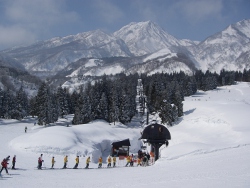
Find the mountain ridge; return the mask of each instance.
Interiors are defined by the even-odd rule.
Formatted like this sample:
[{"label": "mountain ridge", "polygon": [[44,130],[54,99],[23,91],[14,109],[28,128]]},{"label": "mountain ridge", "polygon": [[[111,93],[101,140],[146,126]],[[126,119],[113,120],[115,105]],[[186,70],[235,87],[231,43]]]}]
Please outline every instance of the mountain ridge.
[{"label": "mountain ridge", "polygon": [[[184,70],[190,73],[196,69],[208,70],[218,72],[222,69],[235,70],[249,69],[250,33],[250,20],[243,20],[230,25],[222,31],[214,34],[208,37],[204,40],[200,42],[186,39],[177,39],[168,33],[155,23],[150,21],[142,22],[132,22],[111,34],[108,34],[98,29],[93,31],[89,31],[63,37],[56,37],[43,41],[38,42],[28,46],[22,47],[15,47],[1,52],[16,60],[24,66],[26,70],[41,77],[46,77],[55,75],[67,67],[72,63],[84,58],[100,59],[104,58],[121,57],[125,57],[126,61],[122,60],[122,62],[116,61],[116,66],[122,67],[123,71],[131,70],[135,63],[139,65],[145,63],[144,59],[153,55],[155,58],[149,61],[158,64],[163,61],[166,65],[156,68],[160,71],[164,71],[171,72],[176,71],[176,68],[171,70],[171,66],[167,66],[167,63],[176,63],[180,70]],[[175,54],[180,54],[186,58],[185,62],[192,62],[193,66],[188,71],[180,58],[176,58]],[[100,68],[104,68],[105,64],[100,64],[101,67],[95,66],[88,68],[90,72],[99,72],[94,69]],[[138,68],[131,72],[142,72]],[[134,57],[139,57],[133,64]],[[162,55],[166,59],[162,60]],[[107,72],[115,72],[107,70]],[[155,68],[152,72],[156,72]],[[112,69],[115,67],[109,67]]]}]

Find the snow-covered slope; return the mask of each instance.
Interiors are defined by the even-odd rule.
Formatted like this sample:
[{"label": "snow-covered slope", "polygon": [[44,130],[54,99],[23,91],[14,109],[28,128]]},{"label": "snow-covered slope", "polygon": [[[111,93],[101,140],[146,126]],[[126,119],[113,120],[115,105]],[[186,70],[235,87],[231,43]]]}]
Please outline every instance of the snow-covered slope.
[{"label": "snow-covered slope", "polygon": [[129,49],[133,54],[137,56],[144,55],[146,54],[155,52],[164,48],[170,47],[173,46],[177,46],[179,45],[179,41],[175,38],[166,32],[155,23],[154,23],[150,21],[145,21],[147,22],[133,22],[123,27],[119,30],[115,32],[114,31],[114,36],[118,37],[124,40],[127,45]]},{"label": "snow-covered slope", "polygon": [[[11,175],[6,175],[4,170],[0,179],[1,187],[80,187],[143,187],[147,188],[157,187],[161,188],[168,187],[184,187],[188,188],[199,187],[249,187],[250,183],[249,171],[250,167],[249,159],[250,153],[250,130],[248,119],[250,108],[250,83],[240,83],[236,85],[222,87],[212,91],[203,92],[199,91],[194,95],[184,99],[184,116],[172,127],[168,127],[172,137],[168,147],[163,146],[159,149],[161,157],[153,166],[145,167],[124,167],[126,160],[117,160],[117,168],[109,168],[97,169],[98,165],[95,160],[100,155],[106,156],[110,147],[109,143],[113,140],[131,138],[132,152],[137,149],[137,135],[140,135],[140,128],[131,128],[116,124],[116,126],[100,121],[93,122],[89,124],[64,127],[72,118],[59,120],[56,126],[50,127],[34,126],[35,119],[29,118],[22,121],[0,119],[0,125],[1,159],[7,156],[17,155],[16,171],[9,169]],[[80,155],[79,170],[70,169],[62,170],[63,158],[68,153],[68,167],[73,168],[76,155]],[[43,167],[48,167],[43,170],[36,170],[37,160],[42,151],[44,160]],[[94,169],[85,170],[85,161],[87,156],[93,156],[89,166]],[[56,161],[54,170],[50,170],[52,155]],[[28,126],[28,132],[24,133],[24,126]],[[107,165],[105,159],[103,166]]]}]

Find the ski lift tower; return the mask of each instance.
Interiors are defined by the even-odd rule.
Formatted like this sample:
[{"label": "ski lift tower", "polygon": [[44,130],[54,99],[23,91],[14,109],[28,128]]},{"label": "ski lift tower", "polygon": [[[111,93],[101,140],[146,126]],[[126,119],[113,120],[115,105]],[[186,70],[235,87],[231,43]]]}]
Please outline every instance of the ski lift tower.
[{"label": "ski lift tower", "polygon": [[142,136],[138,139],[143,139],[145,143],[150,143],[154,148],[155,157],[155,161],[158,160],[159,156],[159,149],[163,144],[167,144],[165,145],[168,146],[168,140],[171,140],[171,136],[169,130],[164,126],[156,123],[152,123],[154,124],[151,124],[146,127],[145,128],[142,133]]}]

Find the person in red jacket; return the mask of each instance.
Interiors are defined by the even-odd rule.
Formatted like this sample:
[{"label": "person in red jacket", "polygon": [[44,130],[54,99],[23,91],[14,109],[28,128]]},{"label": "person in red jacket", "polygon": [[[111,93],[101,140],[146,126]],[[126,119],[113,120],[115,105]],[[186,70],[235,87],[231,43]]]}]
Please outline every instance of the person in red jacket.
[{"label": "person in red jacket", "polygon": [[0,172],[1,175],[2,170],[5,169],[7,175],[8,173],[9,175],[7,168],[8,163],[6,159],[3,159],[2,163],[1,161],[2,168]]},{"label": "person in red jacket", "polygon": [[42,169],[42,165],[43,161],[42,156],[43,158],[43,154],[42,153],[38,159],[38,169]]}]

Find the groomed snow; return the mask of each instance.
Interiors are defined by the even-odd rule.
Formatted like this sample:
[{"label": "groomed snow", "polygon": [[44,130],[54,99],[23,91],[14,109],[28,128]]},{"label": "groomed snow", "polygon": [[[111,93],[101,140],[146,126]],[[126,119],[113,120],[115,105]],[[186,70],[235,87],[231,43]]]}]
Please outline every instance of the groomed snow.
[{"label": "groomed snow", "polygon": [[[44,166],[49,169],[51,157],[55,156],[56,161],[55,168],[61,168],[63,164],[63,155],[69,154],[69,167],[73,168],[75,156],[80,154],[80,168],[85,167],[86,156],[90,155],[92,159],[90,167],[97,168],[95,160],[101,153],[105,158],[109,153],[108,149],[112,140],[131,138],[132,150],[136,151],[139,147],[138,138],[141,128],[127,128],[121,124],[111,125],[103,121],[96,121],[89,124],[66,127],[61,125],[66,125],[73,116],[68,116],[68,120],[62,118],[56,126],[48,127],[34,126],[35,119],[29,118],[22,121],[0,119],[0,157],[17,155],[16,167],[20,170],[10,170],[11,176],[6,175],[4,170],[0,179],[0,187],[93,187],[97,188],[110,187],[165,187],[227,187],[250,187],[250,128],[249,123],[250,101],[250,83],[241,83],[232,86],[222,87],[212,91],[203,92],[199,91],[195,95],[185,98],[184,105],[184,116],[174,126],[169,128],[172,137],[167,148],[163,145],[160,149],[161,158],[152,166],[146,167],[122,167],[126,161],[119,161],[117,168],[92,169],[88,170],[82,169],[75,170],[71,169],[63,170],[58,169],[50,170],[36,170],[37,159],[42,152],[44,156]],[[28,132],[24,133],[24,126],[28,126]]]}]

